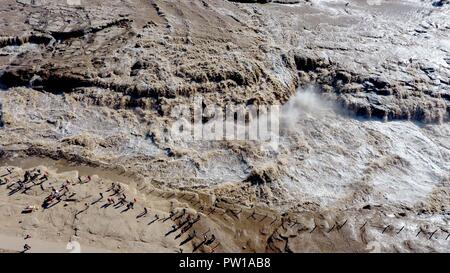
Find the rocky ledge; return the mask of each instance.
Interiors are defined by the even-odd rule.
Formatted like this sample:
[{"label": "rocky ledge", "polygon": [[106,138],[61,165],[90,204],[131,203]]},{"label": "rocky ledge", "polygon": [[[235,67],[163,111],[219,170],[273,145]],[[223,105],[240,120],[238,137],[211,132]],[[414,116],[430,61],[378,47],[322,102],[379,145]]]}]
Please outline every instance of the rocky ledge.
[{"label": "rocky ledge", "polygon": [[206,99],[220,104],[228,101],[246,104],[284,102],[293,95],[298,86],[315,83],[325,95],[358,115],[387,119],[406,119],[427,122],[438,122],[448,120],[450,113],[450,41],[449,6],[446,1],[265,1],[171,1],[167,0],[135,1],[81,1],[82,5],[67,5],[67,1],[45,1],[7,0],[0,9],[2,24],[2,35],[0,42],[1,83],[4,87],[25,86],[52,92],[69,92],[75,89],[92,87],[111,90],[132,97],[130,105],[150,109],[182,101],[195,94],[202,94]]}]

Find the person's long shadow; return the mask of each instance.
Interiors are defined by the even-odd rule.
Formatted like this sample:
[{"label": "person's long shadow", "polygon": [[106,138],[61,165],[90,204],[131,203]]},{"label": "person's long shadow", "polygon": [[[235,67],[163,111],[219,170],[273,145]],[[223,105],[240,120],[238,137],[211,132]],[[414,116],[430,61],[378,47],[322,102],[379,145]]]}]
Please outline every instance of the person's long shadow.
[{"label": "person's long shadow", "polygon": [[72,193],[71,195],[67,197],[69,199],[75,196],[76,194],[77,193]]},{"label": "person's long shadow", "polygon": [[44,181],[41,182],[37,184],[34,184],[34,186],[41,186],[46,182]]},{"label": "person's long shadow", "polygon": [[113,194],[109,195],[111,197],[122,194],[124,191],[125,190],[122,190],[118,192],[114,192]]},{"label": "person's long shadow", "polygon": [[194,236],[188,236],[188,238],[182,241],[179,245],[180,246],[181,246],[187,243],[192,240],[193,240]]},{"label": "person's long shadow", "polygon": [[91,205],[94,205],[100,202],[103,198],[99,198],[99,199],[91,203]]},{"label": "person's long shadow", "polygon": [[135,219],[138,219],[143,217],[148,214],[146,213],[148,212],[143,211],[145,212],[143,212],[135,217],[137,218]]},{"label": "person's long shadow", "polygon": [[186,214],[184,213],[182,213],[182,214],[176,217],[176,219],[175,217],[173,221],[176,221],[181,218]]},{"label": "person's long shadow", "polygon": [[44,176],[38,179],[41,181],[43,180],[43,182],[42,183],[48,180],[48,179],[49,178]]},{"label": "person's long shadow", "polygon": [[[178,234],[175,238],[175,240],[179,238],[185,233],[192,228],[192,227],[194,223],[190,222],[189,224],[188,222],[188,226],[187,224],[181,231],[180,234]],[[186,223],[186,222],[182,224],[183,227]]]},{"label": "person's long shadow", "polygon": [[58,200],[58,201],[48,206],[44,207],[44,209],[49,209],[55,206],[61,202],[61,199]]},{"label": "person's long shadow", "polygon": [[203,240],[199,245],[195,246],[192,252],[193,253],[201,247],[206,241],[207,240]]},{"label": "person's long shadow", "polygon": [[105,209],[109,207],[110,206],[112,205],[110,203],[106,203],[100,207],[103,209]]},{"label": "person's long shadow", "polygon": [[154,223],[155,222],[161,218],[158,217],[154,217],[156,218],[147,224],[150,225]]},{"label": "person's long shadow", "polygon": [[24,188],[22,192],[20,193],[25,194],[30,190],[30,189],[38,185],[41,185],[39,184],[33,184],[29,186]]},{"label": "person's long shadow", "polygon": [[186,220],[186,221],[180,224],[174,229],[166,234],[166,236],[178,230],[182,229],[181,233],[174,238],[177,239],[184,233],[182,228],[187,224],[189,224],[185,227],[190,227],[187,229],[190,229],[191,225],[191,224],[190,220]]},{"label": "person's long shadow", "polygon": [[178,228],[173,228],[173,229],[166,233],[165,236],[166,237],[171,234],[178,230]]},{"label": "person's long shadow", "polygon": [[162,220],[163,223],[167,221],[173,217],[174,215],[175,214],[170,214],[169,217],[167,217],[163,219]]},{"label": "person's long shadow", "polygon": [[185,232],[181,231],[178,235],[175,236],[174,240],[176,240],[182,236]]},{"label": "person's long shadow", "polygon": [[75,219],[78,219],[78,215],[79,215],[84,212],[88,210],[88,208],[85,209],[80,211],[75,214]]},{"label": "person's long shadow", "polygon": [[114,208],[117,209],[121,208],[124,204],[122,203],[118,203],[114,205]]},{"label": "person's long shadow", "polygon": [[17,188],[13,190],[11,190],[8,194],[8,196],[11,196],[15,194],[21,190],[21,188]]}]

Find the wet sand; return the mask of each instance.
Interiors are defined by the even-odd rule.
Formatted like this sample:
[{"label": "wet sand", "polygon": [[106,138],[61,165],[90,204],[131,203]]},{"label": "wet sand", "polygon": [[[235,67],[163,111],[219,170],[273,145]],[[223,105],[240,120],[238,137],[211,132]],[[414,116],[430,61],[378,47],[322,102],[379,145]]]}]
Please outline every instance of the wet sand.
[{"label": "wet sand", "polygon": [[[449,250],[448,242],[445,238],[449,232],[445,225],[440,225],[426,218],[405,217],[401,214],[389,214],[381,208],[350,209],[346,211],[321,211],[299,207],[297,211],[283,212],[260,205],[251,207],[232,198],[237,192],[251,189],[237,188],[243,185],[223,184],[215,188],[196,190],[180,190],[170,189],[147,182],[137,182],[130,179],[123,180],[116,176],[103,177],[100,169],[81,167],[83,176],[72,166],[53,165],[49,167],[37,164],[36,158],[22,161],[31,173],[40,170],[42,174],[16,192],[12,190],[15,182],[24,180],[25,169],[14,166],[0,166],[0,176],[3,182],[0,188],[0,216],[2,223],[0,230],[0,249],[9,252],[20,252],[26,242],[31,248],[29,252],[70,252],[78,242],[83,252],[217,252],[370,252],[375,241],[391,241],[393,244],[381,244],[374,251],[401,252],[429,252],[431,247],[439,251]],[[70,181],[67,194],[61,197],[59,202],[53,201],[47,209],[42,207],[43,200],[52,193],[52,187],[61,190],[65,182]],[[126,204],[117,207],[106,203],[108,198],[114,198],[116,203],[121,194],[126,194],[127,203],[135,199],[134,209],[127,209]],[[113,183],[122,185],[120,193],[116,194],[111,190]],[[21,212],[28,206],[36,206],[38,210],[25,214]],[[40,180],[47,171],[49,180]],[[20,159],[15,159],[16,165],[21,165]],[[29,234],[31,239],[24,239]],[[40,160],[46,164],[50,161]]]},{"label": "wet sand", "polygon": [[30,238],[25,240],[25,238],[2,235],[0,233],[0,249],[6,252],[14,252],[12,253],[22,252],[24,249],[24,244],[32,245],[32,248],[26,253],[79,253],[83,252],[88,253],[102,253],[109,252],[108,250],[92,248],[85,245],[83,247],[79,246],[76,242],[69,242],[65,244],[61,242],[60,243]]}]

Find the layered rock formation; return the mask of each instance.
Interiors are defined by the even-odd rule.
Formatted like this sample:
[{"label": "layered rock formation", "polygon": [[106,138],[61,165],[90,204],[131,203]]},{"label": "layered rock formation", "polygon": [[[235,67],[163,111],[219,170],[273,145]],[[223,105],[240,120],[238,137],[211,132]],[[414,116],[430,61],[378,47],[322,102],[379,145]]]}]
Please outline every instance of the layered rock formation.
[{"label": "layered rock formation", "polygon": [[[303,211],[314,214],[324,209],[349,213],[357,219],[361,208],[368,205],[378,215],[400,215],[397,220],[426,217],[436,226],[447,227],[450,149],[448,119],[450,115],[450,8],[446,1],[280,1],[172,0],[54,1],[4,0],[0,9],[0,93],[0,155],[7,166],[12,158],[42,157],[67,160],[75,164],[86,164],[100,169],[119,170],[152,184],[181,189],[203,189],[208,195],[213,191],[223,191],[237,202],[277,208],[280,212]],[[166,130],[181,117],[175,111],[179,105],[192,106],[197,95],[203,97],[203,106],[283,104],[283,119],[279,145],[275,147],[251,141],[206,141],[194,142],[175,140]],[[230,192],[221,188],[224,182],[252,188],[251,194],[238,186]],[[405,242],[382,237],[393,248]],[[441,242],[430,241],[431,247],[442,250]],[[296,92],[311,87],[315,92]],[[203,122],[213,118],[205,114]]]},{"label": "layered rock formation", "polygon": [[377,4],[339,1],[328,4],[320,2],[304,2],[293,5],[271,4],[258,6],[232,4],[225,1],[210,2],[185,1],[176,5],[173,1],[125,2],[98,3],[93,0],[78,7],[56,2],[11,1],[3,6],[2,17],[6,19],[1,45],[18,47],[37,46],[38,50],[26,51],[11,60],[11,53],[4,53],[2,64],[7,67],[2,77],[2,84],[8,86],[34,86],[58,92],[63,81],[66,91],[81,87],[95,87],[112,90],[138,98],[135,104],[154,104],[154,99],[167,98],[171,99],[200,93],[212,96],[214,101],[228,99],[238,102],[252,102],[287,101],[297,84],[316,83],[331,97],[359,115],[391,119],[410,119],[428,122],[448,120],[449,82],[448,32],[450,27],[445,19],[449,15],[447,6],[432,2],[404,3],[393,1]]}]

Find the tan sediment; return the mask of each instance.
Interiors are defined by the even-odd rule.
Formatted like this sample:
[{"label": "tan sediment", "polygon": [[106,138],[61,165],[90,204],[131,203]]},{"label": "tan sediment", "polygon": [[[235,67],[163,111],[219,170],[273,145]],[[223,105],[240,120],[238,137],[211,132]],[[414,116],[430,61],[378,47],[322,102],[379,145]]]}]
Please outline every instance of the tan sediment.
[{"label": "tan sediment", "polygon": [[[171,189],[153,184],[149,181],[141,183],[118,176],[116,181],[110,177],[106,178],[92,173],[90,182],[80,184],[77,171],[56,172],[50,168],[38,164],[32,170],[48,171],[50,180],[43,182],[44,192],[38,184],[39,179],[24,193],[20,191],[9,196],[7,186],[23,178],[25,170],[18,167],[7,167],[13,172],[9,174],[6,165],[0,168],[2,179],[8,178],[9,182],[5,185],[0,186],[0,216],[2,220],[0,235],[14,242],[14,247],[5,243],[0,243],[0,248],[10,251],[18,251],[17,246],[21,241],[32,246],[31,252],[68,252],[66,244],[73,241],[80,243],[81,251],[90,252],[177,252],[181,249],[186,252],[245,252],[369,252],[368,243],[376,241],[381,236],[390,236],[391,245],[383,244],[383,251],[426,251],[428,244],[448,250],[444,235],[445,226],[427,225],[426,219],[404,220],[403,215],[387,216],[382,208],[356,209],[341,211],[321,211],[307,208],[308,204],[291,211],[284,213],[266,206],[255,206],[251,197],[255,193],[251,186],[232,184],[223,184],[210,189],[188,190]],[[117,209],[112,206],[106,208],[102,207],[112,192],[107,192],[113,183],[120,183],[128,200],[138,199],[134,208],[124,212],[125,206]],[[69,202],[64,196],[61,202],[47,209],[40,207],[45,197],[51,193],[51,187],[59,188],[67,179],[71,182],[69,189],[70,194],[76,193]],[[192,215],[191,219],[201,218],[190,229],[177,238],[182,228],[167,235],[173,225],[178,226],[187,221],[187,215]],[[20,213],[24,208],[31,205],[39,206],[39,210],[26,214]],[[180,243],[195,230],[197,237],[180,247]],[[425,240],[435,229],[441,229],[434,239]],[[214,233],[216,240],[210,245],[201,244],[204,240],[209,240]],[[137,219],[144,210],[145,206],[149,213]],[[415,231],[423,230],[422,236],[415,237]],[[105,196],[98,202],[100,191]],[[87,181],[87,176],[81,176],[81,181]],[[33,239],[22,239],[29,234]],[[85,204],[89,204],[89,208],[85,211]],[[397,233],[402,226],[403,230]]]},{"label": "tan sediment", "polygon": [[[23,170],[43,165],[55,176],[96,176],[106,182],[75,187],[91,202],[107,183],[120,182],[129,187],[131,194],[144,199],[157,213],[166,214],[173,209],[188,207],[193,215],[206,214],[195,226],[202,230],[214,229],[223,244],[215,251],[366,251],[365,246],[374,242],[383,244],[383,251],[449,251],[447,242],[450,160],[450,131],[448,121],[450,115],[448,33],[449,6],[437,7],[430,1],[382,1],[381,5],[370,5],[369,1],[352,0],[326,1],[299,1],[294,5],[235,3],[224,0],[185,1],[167,0],[131,0],[83,1],[83,8],[68,6],[64,0],[3,0],[0,9],[0,87],[8,89],[0,92],[0,156],[6,165],[15,165]],[[192,106],[194,96],[202,96],[205,104],[223,107],[230,104],[265,105],[297,101],[292,108],[311,110],[306,112],[289,111],[289,128],[283,128],[281,144],[277,149],[264,149],[250,141],[179,141],[164,133],[179,117],[174,109],[179,105]],[[117,251],[176,251],[179,242],[163,235],[171,228],[168,221],[146,227],[134,217],[93,208],[80,215],[80,239],[84,245]],[[85,203],[81,201],[63,209],[58,206],[38,216],[37,228],[30,228],[45,242],[69,241],[74,226],[67,222]],[[35,219],[16,214],[25,204],[42,202],[45,193],[6,195],[0,220],[12,225],[6,232],[15,238],[22,225],[13,223],[18,219]],[[316,114],[319,104],[308,95],[296,98],[297,87],[306,87],[310,84],[319,86],[314,92],[352,114],[335,116],[330,108]],[[390,122],[382,123],[377,120],[359,120],[354,114],[367,118],[379,118]],[[240,219],[232,215],[242,208]],[[196,251],[209,251],[206,246]],[[193,246],[185,244],[187,252]]]}]

